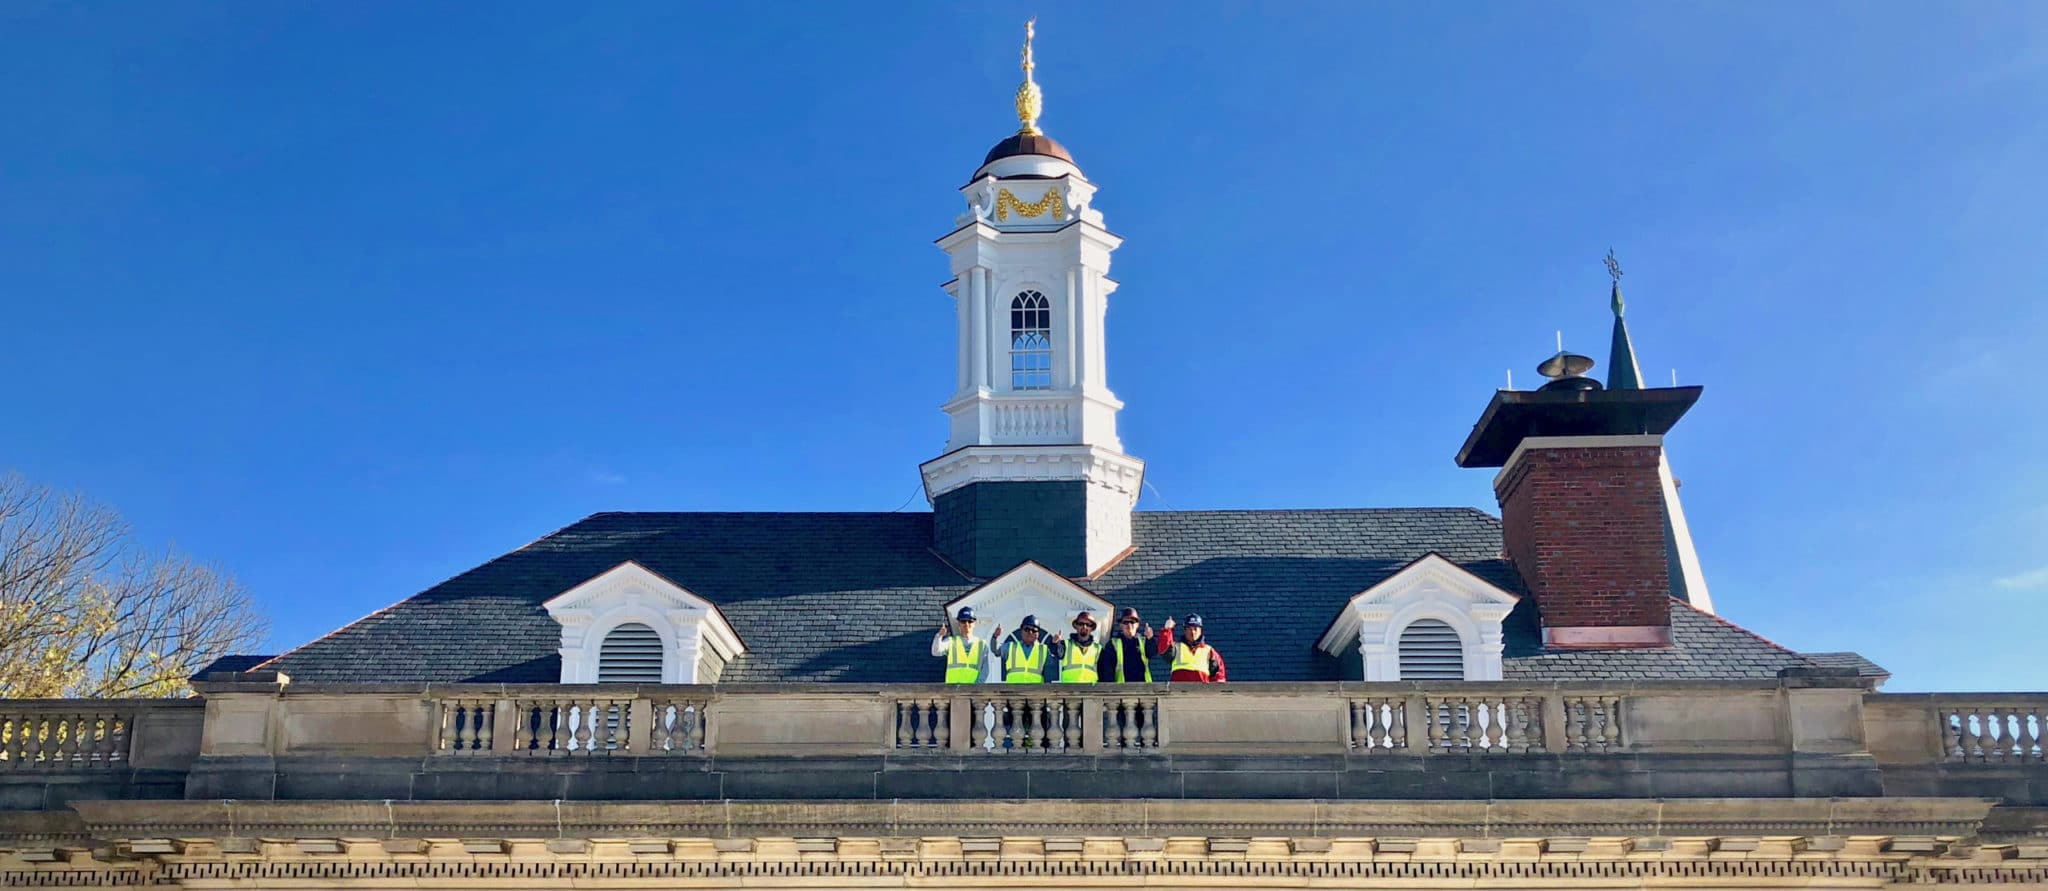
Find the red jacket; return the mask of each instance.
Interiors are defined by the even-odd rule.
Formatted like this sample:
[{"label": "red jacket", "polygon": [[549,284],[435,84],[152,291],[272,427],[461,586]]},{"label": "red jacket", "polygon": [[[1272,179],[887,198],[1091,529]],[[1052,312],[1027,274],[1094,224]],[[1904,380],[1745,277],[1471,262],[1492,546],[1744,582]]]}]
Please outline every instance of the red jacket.
[{"label": "red jacket", "polygon": [[[1169,680],[1175,682],[1221,683],[1227,680],[1224,662],[1216,648],[1209,645],[1209,665],[1207,671],[1183,669],[1173,670]],[[1172,653],[1175,641],[1172,629],[1162,629],[1158,632],[1156,650],[1159,655],[1168,655]],[[1201,644],[1207,645],[1206,635]]]}]

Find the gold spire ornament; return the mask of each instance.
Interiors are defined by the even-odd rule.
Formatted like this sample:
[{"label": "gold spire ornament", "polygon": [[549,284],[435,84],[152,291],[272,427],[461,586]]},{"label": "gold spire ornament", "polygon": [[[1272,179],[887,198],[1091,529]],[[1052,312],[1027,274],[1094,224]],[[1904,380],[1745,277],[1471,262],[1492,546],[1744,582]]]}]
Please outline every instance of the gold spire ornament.
[{"label": "gold spire ornament", "polygon": [[1041,89],[1033,79],[1035,64],[1033,56],[1032,43],[1035,33],[1035,17],[1027,21],[1026,38],[1022,52],[1022,70],[1025,78],[1016,91],[1015,107],[1022,126],[1019,135],[1038,135],[1042,133],[1037,126],[1037,121],[1042,111],[1043,98]]}]

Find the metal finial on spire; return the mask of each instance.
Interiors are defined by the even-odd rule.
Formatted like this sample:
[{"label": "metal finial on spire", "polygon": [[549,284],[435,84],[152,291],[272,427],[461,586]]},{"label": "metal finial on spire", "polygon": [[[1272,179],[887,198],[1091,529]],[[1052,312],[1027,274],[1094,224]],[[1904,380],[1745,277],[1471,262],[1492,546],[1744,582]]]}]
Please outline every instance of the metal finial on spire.
[{"label": "metal finial on spire", "polygon": [[1642,377],[1630,337],[1623,318],[1625,306],[1619,285],[1623,272],[1611,247],[1604,262],[1612,280],[1611,301],[1614,322],[1610,353],[1607,390],[1630,390],[1643,388]]},{"label": "metal finial on spire", "polygon": [[1032,45],[1035,34],[1035,17],[1027,21],[1025,42],[1023,47],[1021,67],[1025,78],[1016,91],[1015,107],[1022,126],[1019,133],[1025,135],[1037,135],[1041,132],[1036,125],[1042,110],[1042,92],[1034,79],[1035,64]]},{"label": "metal finial on spire", "polygon": [[1604,261],[1613,283],[1611,294],[1611,307],[1614,315],[1618,318],[1623,316],[1625,307],[1619,287],[1623,272],[1611,247]]}]

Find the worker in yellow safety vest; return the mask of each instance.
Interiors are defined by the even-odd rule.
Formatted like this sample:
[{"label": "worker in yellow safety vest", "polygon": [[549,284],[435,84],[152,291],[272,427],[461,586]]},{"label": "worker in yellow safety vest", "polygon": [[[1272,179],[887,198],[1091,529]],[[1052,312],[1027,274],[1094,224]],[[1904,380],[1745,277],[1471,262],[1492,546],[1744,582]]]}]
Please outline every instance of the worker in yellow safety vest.
[{"label": "worker in yellow safety vest", "polygon": [[1049,644],[1052,654],[1059,662],[1059,684],[1093,684],[1098,680],[1099,664],[1104,649],[1102,643],[1094,637],[1097,623],[1091,610],[1083,609],[1077,614],[1072,623],[1074,631],[1064,640],[1055,640]]},{"label": "worker in yellow safety vest", "polygon": [[1014,684],[1041,684],[1045,682],[1046,669],[1050,655],[1050,647],[1039,640],[1045,630],[1037,624],[1035,615],[1026,615],[1020,624],[1015,639],[1004,641],[1000,646],[1000,651],[1004,682]]},{"label": "worker in yellow safety vest", "polygon": [[1175,624],[1172,618],[1168,618],[1157,639],[1158,651],[1161,655],[1171,655],[1171,682],[1221,683],[1226,681],[1226,671],[1221,655],[1204,639],[1203,618],[1198,614],[1190,614],[1185,617],[1179,642],[1173,640]]},{"label": "worker in yellow safety vest", "polygon": [[987,662],[989,646],[973,634],[976,618],[971,608],[962,607],[954,618],[958,633],[950,633],[947,624],[943,622],[931,645],[931,654],[936,657],[944,657],[946,661],[944,681],[948,684],[973,684],[981,681],[988,675]]},{"label": "worker in yellow safety vest", "polygon": [[1134,608],[1125,607],[1120,613],[1117,625],[1106,642],[1098,664],[1098,680],[1102,683],[1151,683],[1153,679],[1145,650],[1152,630],[1148,624],[1141,628],[1140,613]]}]

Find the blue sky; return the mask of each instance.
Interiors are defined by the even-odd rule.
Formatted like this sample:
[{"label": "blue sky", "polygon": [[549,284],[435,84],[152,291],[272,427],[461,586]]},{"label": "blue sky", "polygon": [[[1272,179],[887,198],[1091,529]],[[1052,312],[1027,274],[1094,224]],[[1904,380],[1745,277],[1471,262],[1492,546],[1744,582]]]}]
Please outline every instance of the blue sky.
[{"label": "blue sky", "polygon": [[600,509],[923,510],[915,466],[941,449],[954,339],[939,237],[961,207],[954,190],[1015,123],[1009,104],[1022,19],[1037,14],[1046,129],[1074,151],[1118,234],[1108,358],[1128,450],[1149,461],[1150,509],[1493,504],[1487,471],[1459,471],[1450,458],[1509,367],[1526,387],[1554,337],[1604,359],[1608,321],[1602,253],[1618,251],[1645,378],[1705,385],[1706,396],[1668,441],[1709,581],[1724,616],[1800,650],[1857,649],[1895,670],[1893,689],[2041,689],[2040,630],[2048,627],[2048,427],[2039,404],[2048,334],[2048,8],[2038,4],[1015,4],[125,4],[0,5],[0,298],[5,307],[0,465],[118,506],[148,542],[175,544],[237,573],[276,617],[272,648],[297,644]]}]

